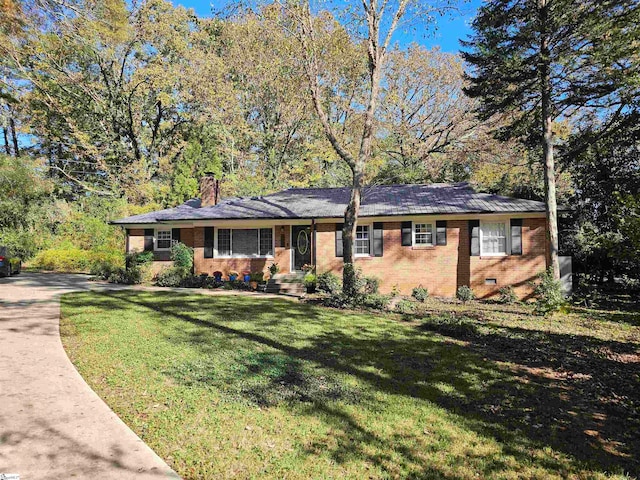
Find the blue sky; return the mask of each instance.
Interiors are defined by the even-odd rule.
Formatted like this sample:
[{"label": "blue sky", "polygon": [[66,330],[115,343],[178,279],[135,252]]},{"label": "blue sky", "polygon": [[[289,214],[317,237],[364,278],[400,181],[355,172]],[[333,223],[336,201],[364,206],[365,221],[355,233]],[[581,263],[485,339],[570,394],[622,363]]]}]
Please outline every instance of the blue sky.
[{"label": "blue sky", "polygon": [[[417,42],[427,47],[440,46],[443,51],[455,53],[460,50],[459,39],[465,38],[470,31],[469,25],[474,16],[476,10],[482,2],[481,0],[471,0],[460,4],[461,14],[449,15],[439,19],[437,23],[438,27],[436,31],[430,33],[417,31],[409,33],[407,32],[399,32],[396,36],[396,40],[403,43]],[[229,2],[222,0],[172,0],[174,4],[179,5],[194,9],[197,14],[202,17],[211,16],[212,4],[217,10]]]}]

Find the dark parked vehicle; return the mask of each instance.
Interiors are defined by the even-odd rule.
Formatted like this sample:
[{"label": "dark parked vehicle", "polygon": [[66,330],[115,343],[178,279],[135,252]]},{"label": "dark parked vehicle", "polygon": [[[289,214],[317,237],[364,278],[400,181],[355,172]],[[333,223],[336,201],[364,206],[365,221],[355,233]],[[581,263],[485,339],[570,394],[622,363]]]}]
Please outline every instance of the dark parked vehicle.
[{"label": "dark parked vehicle", "polygon": [[0,276],[9,276],[20,273],[21,269],[21,259],[18,257],[10,255],[10,253],[6,247],[0,245]]}]

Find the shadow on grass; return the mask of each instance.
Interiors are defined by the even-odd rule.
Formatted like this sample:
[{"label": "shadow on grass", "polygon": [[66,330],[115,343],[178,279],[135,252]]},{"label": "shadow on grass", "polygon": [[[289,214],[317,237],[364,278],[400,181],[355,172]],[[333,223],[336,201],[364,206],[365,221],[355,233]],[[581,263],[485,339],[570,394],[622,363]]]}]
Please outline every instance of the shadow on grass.
[{"label": "shadow on grass", "polygon": [[[532,464],[564,474],[579,468],[552,454],[541,456],[531,451],[549,446],[576,459],[583,465],[600,471],[637,472],[640,447],[640,411],[637,396],[640,386],[637,358],[638,345],[592,338],[507,327],[489,327],[471,319],[456,322],[428,321],[420,328],[367,318],[366,314],[358,315],[273,299],[187,296],[171,293],[101,292],[88,297],[68,297],[67,304],[104,309],[139,309],[141,313],[155,310],[164,318],[175,317],[197,328],[185,328],[180,338],[171,339],[197,347],[204,355],[214,355],[220,343],[211,340],[222,335],[232,343],[239,339],[271,353],[248,358],[232,378],[226,377],[223,382],[243,384],[257,377],[269,379],[239,390],[249,401],[270,405],[282,402],[306,402],[305,412],[335,426],[334,443],[322,446],[318,444],[307,447],[310,454],[321,448],[339,462],[355,457],[370,462],[393,474],[397,455],[420,470],[422,475],[444,476],[408,445],[421,445],[421,439],[384,438],[361,425],[334,399],[345,404],[352,394],[355,403],[372,401],[362,393],[321,395],[325,386],[309,386],[323,373],[354,376],[372,390],[432,402],[454,414],[462,427],[498,440],[504,453],[525,464]],[[499,456],[478,462],[486,476],[507,468]],[[353,319],[355,325],[349,329],[336,327],[330,319]],[[216,385],[217,379],[199,380]],[[340,383],[332,376],[329,385]]]}]

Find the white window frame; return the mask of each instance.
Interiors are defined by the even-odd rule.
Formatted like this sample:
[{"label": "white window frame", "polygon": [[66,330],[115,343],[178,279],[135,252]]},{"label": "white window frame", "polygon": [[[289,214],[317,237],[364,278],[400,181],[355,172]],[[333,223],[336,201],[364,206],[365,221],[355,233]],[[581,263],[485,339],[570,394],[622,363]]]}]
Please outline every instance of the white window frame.
[{"label": "white window frame", "polygon": [[[173,239],[172,234],[172,228],[170,227],[168,228],[156,228],[154,231],[154,251],[167,251],[171,250],[172,242]],[[158,247],[159,237],[159,233],[161,232],[169,232],[169,247],[167,248],[162,248]]]},{"label": "white window frame", "polygon": [[[353,247],[354,257],[368,257],[372,256],[373,240],[373,224],[356,224],[356,236],[353,240]],[[369,253],[356,253],[357,229],[357,227],[367,227],[369,244]]]},{"label": "white window frame", "polygon": [[[511,224],[510,219],[500,218],[502,219],[488,220],[481,220],[480,223],[479,233],[480,253],[480,257],[498,257],[507,256],[511,255]],[[483,225],[491,224],[495,224],[497,223],[501,223],[505,225],[505,252],[491,253],[493,252],[485,252],[483,248]]]},{"label": "white window frame", "polygon": [[[267,227],[214,227],[214,258],[230,259],[240,258],[271,259],[275,258],[275,226]],[[260,229],[271,229],[272,233],[272,242],[271,249],[273,253],[270,255],[233,255],[233,230],[258,230],[258,253],[260,248]],[[220,229],[227,230],[227,229],[231,231],[230,238],[231,255],[220,255],[218,251],[218,235]]]},{"label": "white window frame", "polygon": [[[421,247],[431,247],[435,246],[435,241],[434,243],[436,233],[435,230],[435,222],[429,221],[412,221],[412,246],[420,248]],[[416,225],[418,224],[423,225],[427,225],[431,226],[431,243],[426,243],[416,244]]]}]

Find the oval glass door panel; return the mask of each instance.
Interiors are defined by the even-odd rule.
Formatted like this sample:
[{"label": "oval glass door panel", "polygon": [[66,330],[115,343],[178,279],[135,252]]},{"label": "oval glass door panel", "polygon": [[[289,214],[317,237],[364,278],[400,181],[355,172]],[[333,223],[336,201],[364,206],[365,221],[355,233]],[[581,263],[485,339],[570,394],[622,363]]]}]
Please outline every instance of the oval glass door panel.
[{"label": "oval glass door panel", "polygon": [[297,246],[298,252],[302,255],[306,254],[308,250],[309,246],[309,239],[306,230],[300,230],[297,236]]}]

